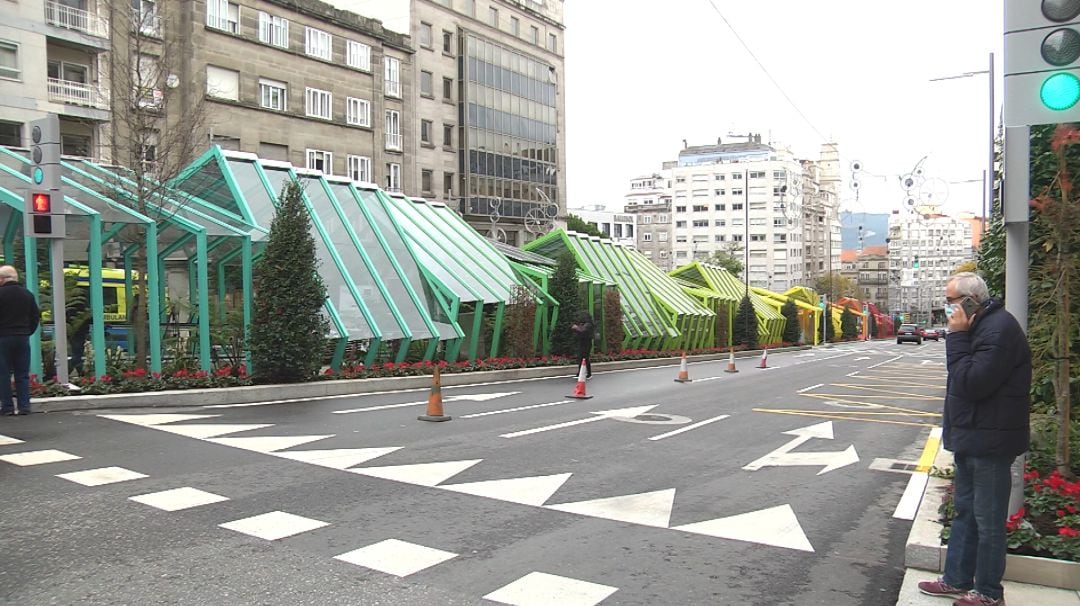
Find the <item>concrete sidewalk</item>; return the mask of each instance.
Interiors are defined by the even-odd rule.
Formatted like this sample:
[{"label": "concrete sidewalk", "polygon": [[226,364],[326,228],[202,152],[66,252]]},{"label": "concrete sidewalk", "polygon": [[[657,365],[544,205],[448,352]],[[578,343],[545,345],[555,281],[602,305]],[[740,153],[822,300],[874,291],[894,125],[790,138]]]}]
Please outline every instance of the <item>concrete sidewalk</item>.
[{"label": "concrete sidewalk", "polygon": [[[1080,606],[1080,591],[1055,588],[1009,581],[1005,581],[1005,601],[1008,606]],[[946,598],[924,595],[917,590],[918,581],[937,579],[941,573],[908,568],[897,601],[897,606],[948,606],[951,602]]]}]

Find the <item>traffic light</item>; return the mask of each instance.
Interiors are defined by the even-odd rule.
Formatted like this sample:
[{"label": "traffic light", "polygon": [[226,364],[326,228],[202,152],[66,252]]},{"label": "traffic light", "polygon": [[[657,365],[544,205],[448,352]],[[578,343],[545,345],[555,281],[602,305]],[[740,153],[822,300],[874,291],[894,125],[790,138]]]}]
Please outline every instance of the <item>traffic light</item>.
[{"label": "traffic light", "polygon": [[1080,0],[1005,0],[1005,126],[1020,126],[1080,121]]},{"label": "traffic light", "polygon": [[30,122],[31,139],[30,160],[30,174],[31,184],[27,193],[25,211],[25,232],[27,236],[52,238],[65,238],[64,204],[61,190],[60,137],[58,117],[54,114],[50,114],[45,118]]}]

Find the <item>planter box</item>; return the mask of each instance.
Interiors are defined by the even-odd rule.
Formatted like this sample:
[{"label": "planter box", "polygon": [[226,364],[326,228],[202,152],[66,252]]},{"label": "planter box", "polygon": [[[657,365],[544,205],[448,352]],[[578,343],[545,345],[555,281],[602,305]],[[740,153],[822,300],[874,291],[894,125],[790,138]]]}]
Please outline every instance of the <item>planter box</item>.
[{"label": "planter box", "polygon": [[[909,536],[905,552],[905,563],[906,567],[940,572],[944,570],[946,547],[941,544],[940,533],[943,527],[939,520],[938,511],[951,480],[930,476],[928,483]],[[1080,591],[1080,563],[1046,558],[1008,554],[1004,579],[1012,581]],[[951,454],[941,449],[935,461],[935,467],[942,468],[952,465]]]}]

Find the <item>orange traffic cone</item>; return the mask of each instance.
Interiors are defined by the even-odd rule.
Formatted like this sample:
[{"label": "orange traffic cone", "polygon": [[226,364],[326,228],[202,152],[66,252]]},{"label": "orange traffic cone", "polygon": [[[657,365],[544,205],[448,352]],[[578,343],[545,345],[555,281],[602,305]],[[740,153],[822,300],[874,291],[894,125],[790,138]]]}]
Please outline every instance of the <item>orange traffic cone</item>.
[{"label": "orange traffic cone", "polygon": [[574,393],[566,397],[569,397],[579,399],[588,399],[594,397],[590,395],[586,395],[586,363],[585,359],[582,359],[580,366]]},{"label": "orange traffic cone", "polygon": [[768,368],[767,363],[767,349],[763,349],[762,354],[758,368],[760,369],[764,369]]},{"label": "orange traffic cone", "polygon": [[436,363],[434,369],[433,384],[427,406],[427,414],[419,416],[418,420],[434,422],[450,421],[452,417],[443,415],[443,409],[441,391],[441,379],[439,367]]},{"label": "orange traffic cone", "polygon": [[724,372],[731,373],[736,373],[740,372],[736,369],[734,357],[734,352],[733,347],[730,351],[729,359],[728,363],[727,368]]},{"label": "orange traffic cone", "polygon": [[687,356],[684,350],[681,358],[680,369],[677,378],[673,379],[676,382],[684,383],[693,381],[688,376],[687,360]]}]

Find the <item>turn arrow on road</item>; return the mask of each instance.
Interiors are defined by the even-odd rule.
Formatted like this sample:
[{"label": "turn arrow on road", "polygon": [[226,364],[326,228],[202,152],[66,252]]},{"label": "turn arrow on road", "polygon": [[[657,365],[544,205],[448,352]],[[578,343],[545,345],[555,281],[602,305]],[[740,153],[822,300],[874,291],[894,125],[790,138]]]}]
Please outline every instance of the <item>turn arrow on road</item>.
[{"label": "turn arrow on road", "polygon": [[601,411],[594,411],[589,413],[595,416],[583,419],[516,432],[501,435],[500,437],[507,438],[512,438],[569,427],[612,418],[631,419],[652,410],[657,405],[648,405],[646,406],[634,407]]},{"label": "turn arrow on road", "polygon": [[784,434],[797,436],[793,440],[760,458],[743,467],[744,470],[755,471],[768,466],[825,466],[818,475],[858,462],[859,458],[853,445],[849,446],[846,450],[837,452],[805,452],[795,453],[791,451],[806,442],[814,438],[834,439],[832,421],[817,424],[784,432]]}]

